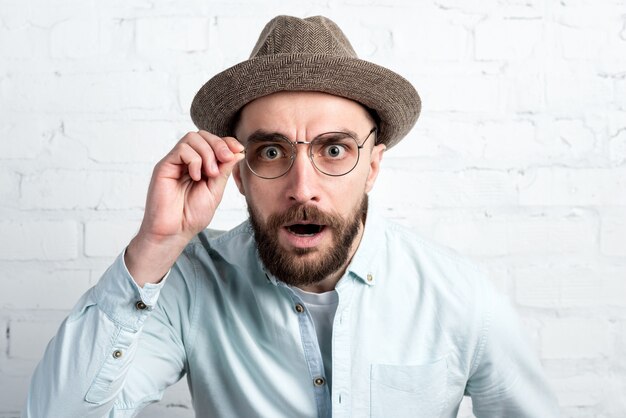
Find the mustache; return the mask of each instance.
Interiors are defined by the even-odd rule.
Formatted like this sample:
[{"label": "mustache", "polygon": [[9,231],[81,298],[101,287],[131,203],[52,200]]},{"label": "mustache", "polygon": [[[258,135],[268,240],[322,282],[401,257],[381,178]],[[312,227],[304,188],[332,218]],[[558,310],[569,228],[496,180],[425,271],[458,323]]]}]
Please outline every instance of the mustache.
[{"label": "mustache", "polygon": [[270,215],[267,222],[267,226],[272,230],[275,230],[285,225],[296,224],[303,221],[312,224],[324,225],[333,228],[340,228],[343,224],[343,219],[338,214],[325,212],[315,206],[309,205],[298,205],[296,206],[292,206],[282,213]]}]

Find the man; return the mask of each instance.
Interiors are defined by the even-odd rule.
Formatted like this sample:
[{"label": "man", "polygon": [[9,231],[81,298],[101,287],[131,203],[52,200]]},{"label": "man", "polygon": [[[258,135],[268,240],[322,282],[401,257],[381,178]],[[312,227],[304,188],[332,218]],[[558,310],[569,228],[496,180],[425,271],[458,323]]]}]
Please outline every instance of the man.
[{"label": "man", "polygon": [[[556,417],[556,404],[510,310],[471,264],[368,211],[367,195],[376,181],[384,151],[402,139],[418,119],[421,99],[404,78],[384,68],[358,59],[339,27],[324,17],[301,19],[279,15],[264,28],[250,59],[215,76],[202,87],[191,106],[192,119],[201,130],[186,135],[154,169],[141,228],[126,250],[78,304],[50,344],[34,375],[24,416],[131,416],[144,406],[159,399],[164,389],[187,374],[197,416],[252,417],[363,417],[454,417],[464,394],[472,397],[476,417]],[[205,230],[215,213],[230,173],[248,203],[249,221],[221,235]]]}]

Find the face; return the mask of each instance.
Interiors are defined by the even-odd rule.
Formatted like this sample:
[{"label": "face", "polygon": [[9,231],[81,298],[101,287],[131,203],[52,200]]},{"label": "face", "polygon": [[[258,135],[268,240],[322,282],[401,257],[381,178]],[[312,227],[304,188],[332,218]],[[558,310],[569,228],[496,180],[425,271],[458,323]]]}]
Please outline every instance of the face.
[{"label": "face", "polygon": [[[245,196],[261,259],[270,272],[286,283],[299,286],[329,284],[331,289],[344,270],[357,247],[362,234],[367,204],[367,194],[375,182],[385,145],[374,145],[376,135],[372,134],[363,147],[356,167],[346,175],[337,177],[329,176],[318,171],[311,162],[307,144],[296,144],[296,153],[292,167],[285,175],[274,179],[263,179],[253,174],[243,161],[235,167],[233,175],[240,192]],[[318,92],[280,92],[260,98],[248,104],[242,110],[235,134],[244,145],[250,137],[260,133],[283,136],[292,141],[309,141],[325,132],[353,132],[361,145],[375,124],[363,106],[350,100]]]}]

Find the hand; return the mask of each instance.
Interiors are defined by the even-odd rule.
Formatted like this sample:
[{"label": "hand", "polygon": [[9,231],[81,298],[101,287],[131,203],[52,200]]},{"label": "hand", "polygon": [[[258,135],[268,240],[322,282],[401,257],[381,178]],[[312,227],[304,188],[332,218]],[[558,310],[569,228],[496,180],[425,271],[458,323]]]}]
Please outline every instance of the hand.
[{"label": "hand", "polygon": [[233,168],[243,157],[243,146],[233,137],[220,138],[205,131],[187,133],[176,145],[155,167],[148,192],[145,213],[139,232],[127,248],[125,260],[130,273],[140,286],[147,282],[157,283],[166,273],[187,244],[194,236],[208,226],[222,198],[225,187]]}]

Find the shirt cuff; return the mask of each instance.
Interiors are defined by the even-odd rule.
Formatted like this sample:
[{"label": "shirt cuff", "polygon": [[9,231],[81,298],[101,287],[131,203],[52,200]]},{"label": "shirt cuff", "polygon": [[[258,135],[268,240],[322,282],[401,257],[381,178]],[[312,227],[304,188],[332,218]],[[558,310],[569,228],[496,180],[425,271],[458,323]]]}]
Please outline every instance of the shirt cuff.
[{"label": "shirt cuff", "polygon": [[171,271],[171,269],[167,272],[163,278],[157,283],[148,283],[144,284],[143,288],[138,285],[130,273],[125,263],[125,259],[126,249],[124,251],[118,258],[120,258],[126,275],[131,278],[131,281],[136,290],[138,291],[142,301],[148,306],[153,306],[156,304],[160,291],[164,284]]},{"label": "shirt cuff", "polygon": [[130,274],[124,262],[125,250],[107,270],[94,288],[94,297],[97,305],[110,319],[122,327],[135,331],[139,330],[156,304],[161,290],[169,274],[169,271],[160,282],[155,284],[150,283],[145,284],[143,288],[139,287]]}]

